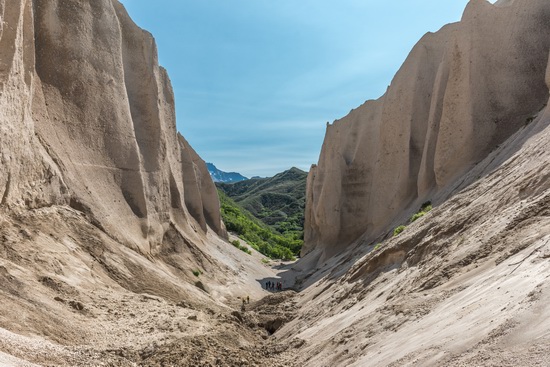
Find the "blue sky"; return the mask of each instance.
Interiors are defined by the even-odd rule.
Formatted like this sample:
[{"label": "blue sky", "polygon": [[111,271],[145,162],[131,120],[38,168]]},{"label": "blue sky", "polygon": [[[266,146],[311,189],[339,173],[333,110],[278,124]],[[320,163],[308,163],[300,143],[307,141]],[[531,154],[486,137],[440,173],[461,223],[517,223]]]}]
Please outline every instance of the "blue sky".
[{"label": "blue sky", "polygon": [[436,31],[444,25],[460,19],[467,0],[396,0],[390,1],[368,0],[156,0],[121,0],[136,23],[153,34],[157,41],[160,64],[167,68],[175,91],[178,129],[204,159],[225,171],[236,171],[246,176],[271,176],[293,166],[306,170],[318,160],[327,122],[341,118],[368,99],[375,99],[382,95],[415,43],[428,31]]}]

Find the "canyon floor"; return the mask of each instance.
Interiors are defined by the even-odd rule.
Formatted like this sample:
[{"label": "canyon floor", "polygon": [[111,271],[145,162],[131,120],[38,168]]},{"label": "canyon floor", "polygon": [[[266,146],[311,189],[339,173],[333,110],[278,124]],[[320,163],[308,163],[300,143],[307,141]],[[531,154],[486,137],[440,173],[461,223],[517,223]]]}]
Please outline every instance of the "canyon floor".
[{"label": "canyon floor", "polygon": [[[14,269],[0,268],[4,291],[28,299],[14,309],[7,310],[13,323],[6,325],[7,318],[3,317],[0,332],[0,365],[13,366],[352,366],[446,365],[450,366],[549,366],[550,358],[547,352],[550,345],[550,307],[547,301],[550,296],[550,238],[545,237],[495,264],[495,259],[475,260],[452,271],[452,281],[435,276],[440,285],[426,284],[419,288],[410,287],[411,270],[388,269],[367,285],[362,281],[350,282],[349,276],[334,282],[334,267],[341,259],[336,259],[315,275],[319,280],[308,277],[301,282],[316,282],[301,293],[290,290],[272,293],[250,284],[245,276],[225,285],[231,293],[219,291],[218,295],[224,302],[196,305],[183,300],[179,302],[150,294],[132,292],[117,286],[92,289],[74,287],[56,277],[39,278],[42,295],[24,296],[26,279]],[[261,265],[261,256],[255,254],[249,260],[263,266],[254,276],[260,281],[284,279],[286,285],[302,274],[297,263]],[[441,260],[430,264],[435,274],[445,261]],[[359,260],[349,273],[357,274],[363,263]],[[251,300],[241,310],[242,302],[248,296]],[[3,302],[3,315],[10,305]],[[54,320],[45,315],[54,312]]]},{"label": "canyon floor", "polygon": [[61,345],[41,337],[17,334],[0,329],[0,365],[13,366],[229,366],[291,366],[294,351],[304,342],[297,339],[289,342],[282,342],[272,338],[266,329],[274,328],[281,321],[291,317],[295,311],[294,292],[290,291],[270,295],[258,301],[252,300],[243,313],[235,303],[235,310],[214,310],[208,307],[196,308],[182,303],[174,304],[157,297],[114,291],[110,293],[97,294],[97,301],[89,300],[81,311],[65,303],[66,318],[86,318],[88,322],[85,329],[80,330],[80,335],[74,335],[74,345]]},{"label": "canyon floor", "polygon": [[[13,366],[284,366],[291,365],[291,354],[301,343],[297,340],[279,342],[270,335],[283,323],[292,318],[296,311],[294,290],[275,293],[264,290],[260,284],[277,279],[275,270],[260,261],[264,258],[257,252],[250,256],[213,235],[208,237],[208,245],[187,248],[196,256],[192,259],[178,257],[179,267],[202,270],[188,280],[172,266],[167,265],[174,254],[146,257],[117,243],[87,221],[84,214],[70,208],[53,206],[15,214],[0,213],[0,273],[2,308],[0,315],[0,365]],[[241,308],[243,299],[247,301],[244,313]],[[181,249],[171,249],[177,255]]]}]

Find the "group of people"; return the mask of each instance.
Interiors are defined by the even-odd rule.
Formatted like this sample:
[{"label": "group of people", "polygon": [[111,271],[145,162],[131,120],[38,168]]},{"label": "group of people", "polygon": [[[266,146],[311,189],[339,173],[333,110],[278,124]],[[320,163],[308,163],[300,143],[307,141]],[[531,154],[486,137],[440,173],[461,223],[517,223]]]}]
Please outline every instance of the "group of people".
[{"label": "group of people", "polygon": [[282,291],[283,289],[283,283],[281,282],[277,282],[267,281],[266,284],[266,290],[272,290]]},{"label": "group of people", "polygon": [[247,295],[246,300],[243,296],[242,301],[241,311],[244,312],[246,311],[246,307],[245,306],[246,304],[250,304],[250,297],[248,296]]}]

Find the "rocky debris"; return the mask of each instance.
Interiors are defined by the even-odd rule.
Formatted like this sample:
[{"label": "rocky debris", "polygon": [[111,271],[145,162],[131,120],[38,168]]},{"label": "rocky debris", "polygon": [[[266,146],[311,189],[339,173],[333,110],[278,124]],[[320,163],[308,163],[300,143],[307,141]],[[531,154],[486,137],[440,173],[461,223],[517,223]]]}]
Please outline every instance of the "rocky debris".
[{"label": "rocky debris", "polygon": [[144,294],[141,299],[143,302],[154,301],[161,303],[164,301],[159,297],[154,296],[150,295]]},{"label": "rocky debris", "polygon": [[205,293],[209,293],[208,289],[207,288],[202,281],[196,281],[195,284],[195,286],[205,292]]},{"label": "rocky debris", "polygon": [[242,323],[244,321],[242,313],[238,311],[234,311],[230,314],[236,318],[236,320],[237,320]]},{"label": "rocky debris", "polygon": [[193,309],[193,306],[187,302],[185,301],[181,301],[176,304],[176,306],[177,306],[182,308]]},{"label": "rocky debris", "polygon": [[56,296],[55,298],[54,296],[54,300],[61,303],[69,305],[72,308],[77,311],[84,311],[85,309],[84,304],[78,301],[72,300],[68,301],[60,297]]},{"label": "rocky debris", "polygon": [[[305,342],[297,338],[287,342],[270,338],[259,321],[264,319],[267,312],[279,315],[278,320],[291,319],[295,314],[288,314],[288,305],[292,303],[293,295],[289,293],[283,297],[287,303],[279,302],[274,305],[260,300],[257,305],[251,305],[253,309],[244,313],[233,311],[229,314],[233,319],[223,314],[213,314],[206,311],[200,319],[196,313],[185,318],[196,323],[190,326],[194,329],[198,327],[207,327],[211,330],[205,334],[188,335],[187,329],[183,329],[181,333],[172,334],[166,327],[162,333],[165,337],[159,340],[154,337],[161,330],[152,326],[149,331],[149,335],[154,341],[146,343],[139,347],[133,346],[99,349],[65,347],[71,358],[65,357],[65,362],[59,362],[55,365],[92,364],[100,361],[105,366],[131,366],[136,364],[142,366],[224,366],[231,367],[252,366],[281,367],[294,366],[292,359],[293,350],[302,347]],[[147,327],[158,310],[163,310],[168,304],[142,303],[137,298],[123,303],[127,305],[137,305],[141,303],[140,318],[147,321],[140,327]],[[123,322],[127,316],[124,312],[118,312],[117,322]],[[169,322],[175,323],[179,316],[174,313]],[[223,324],[214,327],[216,320]],[[275,298],[270,294],[269,299]]]},{"label": "rocky debris", "polygon": [[81,302],[75,301],[69,301],[69,303],[68,304],[74,309],[78,311],[83,311],[85,309],[83,304]]},{"label": "rocky debris", "polygon": [[273,319],[268,321],[264,324],[264,327],[269,334],[273,334],[284,325],[287,320],[278,317],[278,318]]}]

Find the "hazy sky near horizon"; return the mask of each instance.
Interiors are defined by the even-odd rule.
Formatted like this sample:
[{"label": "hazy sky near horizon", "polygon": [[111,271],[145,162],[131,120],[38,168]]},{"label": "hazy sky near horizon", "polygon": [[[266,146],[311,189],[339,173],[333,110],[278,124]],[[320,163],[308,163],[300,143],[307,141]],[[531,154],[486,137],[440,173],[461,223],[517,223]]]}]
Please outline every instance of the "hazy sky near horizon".
[{"label": "hazy sky near horizon", "polygon": [[158,46],[160,64],[168,70],[176,96],[177,127],[203,159],[226,171],[236,171],[246,176],[270,176],[294,166],[307,171],[312,163],[317,163],[325,131],[326,122],[341,118],[367,100],[380,97],[416,42],[428,31],[435,32],[445,24],[459,20],[468,0],[395,0],[391,1],[367,0],[343,0],[339,1],[317,0],[121,0],[136,23],[153,34]]}]

